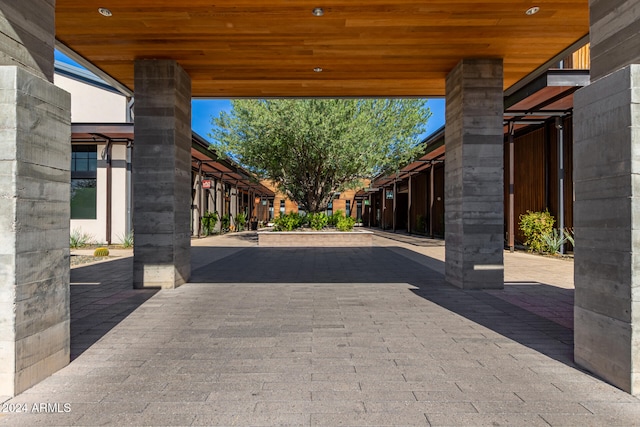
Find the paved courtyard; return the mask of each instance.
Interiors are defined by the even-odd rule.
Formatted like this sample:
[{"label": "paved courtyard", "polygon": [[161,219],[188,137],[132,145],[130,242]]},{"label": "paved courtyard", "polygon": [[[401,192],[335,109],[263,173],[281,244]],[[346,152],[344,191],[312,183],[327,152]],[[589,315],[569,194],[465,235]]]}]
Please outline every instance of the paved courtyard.
[{"label": "paved courtyard", "polygon": [[518,253],[505,253],[505,291],[465,291],[448,286],[443,279],[443,242],[378,232],[372,248],[257,248],[254,234],[246,232],[193,241],[191,282],[175,290],[132,290],[131,285],[132,258],[123,257],[107,262],[77,267],[72,270],[72,364],[22,394],[1,404],[0,425],[16,426],[99,425],[307,425],[392,425],[625,426],[640,425],[640,401],[574,366],[572,352],[573,262]]}]

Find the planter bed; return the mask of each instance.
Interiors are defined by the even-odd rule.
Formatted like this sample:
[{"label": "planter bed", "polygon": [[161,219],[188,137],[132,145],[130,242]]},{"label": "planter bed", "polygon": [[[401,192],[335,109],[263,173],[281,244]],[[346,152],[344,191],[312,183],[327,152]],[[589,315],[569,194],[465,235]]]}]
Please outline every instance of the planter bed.
[{"label": "planter bed", "polygon": [[264,231],[258,232],[258,245],[265,247],[368,247],[372,246],[372,240],[373,232],[366,230],[358,230],[349,232],[331,231],[288,231],[284,232]]}]

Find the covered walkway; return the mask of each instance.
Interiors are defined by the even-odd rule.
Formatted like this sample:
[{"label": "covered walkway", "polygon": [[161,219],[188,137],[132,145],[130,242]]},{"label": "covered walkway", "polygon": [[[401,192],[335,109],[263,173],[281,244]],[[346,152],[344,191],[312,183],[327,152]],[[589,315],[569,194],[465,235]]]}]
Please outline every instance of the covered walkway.
[{"label": "covered walkway", "polygon": [[[292,249],[260,249],[250,231],[192,241],[192,282],[173,290],[131,289],[132,258],[73,268],[71,275],[72,363],[5,404],[27,404],[28,413],[0,413],[0,425],[333,425],[634,425],[640,418],[640,401],[579,369],[573,362],[573,331],[567,321],[573,311],[572,262],[505,252],[505,290],[462,290],[446,284],[442,273],[444,252],[441,242],[421,240],[379,233],[372,248]],[[33,412],[33,403],[59,403],[50,413]]]}]

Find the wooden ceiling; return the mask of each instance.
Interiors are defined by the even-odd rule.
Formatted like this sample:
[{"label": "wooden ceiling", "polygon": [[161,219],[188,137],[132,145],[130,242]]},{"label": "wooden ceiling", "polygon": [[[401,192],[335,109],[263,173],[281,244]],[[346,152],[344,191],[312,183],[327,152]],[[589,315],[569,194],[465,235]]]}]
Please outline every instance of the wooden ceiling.
[{"label": "wooden ceiling", "polygon": [[[444,96],[444,78],[461,58],[503,57],[506,89],[588,33],[588,0],[405,0],[399,1],[367,0],[117,0],[56,0],[56,38],[128,88],[133,89],[133,61],[137,58],[176,59],[192,77],[193,97],[293,97]],[[113,15],[107,18],[98,13],[98,7],[108,8]],[[524,12],[533,5],[541,8],[537,14],[529,16]],[[324,8],[324,16],[316,17],[311,12],[316,7]],[[314,72],[315,67],[321,67],[323,72]]]}]

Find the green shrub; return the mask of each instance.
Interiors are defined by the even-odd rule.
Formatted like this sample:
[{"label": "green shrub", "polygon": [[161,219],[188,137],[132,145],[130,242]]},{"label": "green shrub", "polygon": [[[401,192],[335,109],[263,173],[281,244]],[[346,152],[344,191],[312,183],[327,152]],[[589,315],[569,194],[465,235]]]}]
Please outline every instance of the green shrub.
[{"label": "green shrub", "polygon": [[105,247],[99,247],[95,249],[94,253],[94,257],[105,257],[109,255],[109,249]]},{"label": "green shrub", "polygon": [[221,227],[222,231],[229,231],[231,223],[231,220],[229,214],[226,214],[222,216],[220,220],[221,222]]},{"label": "green shrub", "polygon": [[319,213],[309,214],[308,217],[309,225],[312,229],[316,230],[320,230],[325,227],[328,223],[328,218],[326,214],[321,212],[317,212]]},{"label": "green shrub", "polygon": [[300,228],[303,224],[304,220],[304,216],[297,214],[299,213],[290,212],[289,214],[285,214],[280,216],[274,220],[274,231],[291,231],[295,229]]},{"label": "green shrub", "polygon": [[240,231],[243,230],[247,221],[247,217],[245,213],[241,212],[236,215],[235,220],[236,227],[236,231]]},{"label": "green shrub", "polygon": [[352,217],[341,217],[338,221],[336,225],[337,229],[340,231],[352,231],[355,224],[355,219]]},{"label": "green shrub", "polygon": [[213,212],[207,211],[201,218],[202,229],[202,233],[206,236],[213,234],[216,225],[218,220],[218,216],[217,212]]},{"label": "green shrub", "polygon": [[82,232],[80,228],[76,228],[71,232],[70,237],[70,249],[74,249],[85,246],[91,243],[93,239],[91,235]]},{"label": "green shrub", "polygon": [[337,211],[328,217],[328,225],[334,227],[336,227],[338,222],[340,219],[345,217],[344,213],[340,210],[337,210]]},{"label": "green shrub", "polygon": [[525,237],[525,244],[530,252],[543,252],[547,249],[544,236],[552,233],[553,227],[555,220],[548,210],[543,211],[545,212],[535,212],[527,211],[527,213],[520,216],[519,226]]}]

